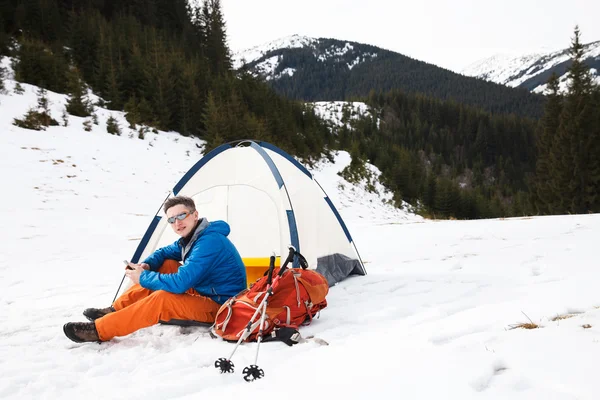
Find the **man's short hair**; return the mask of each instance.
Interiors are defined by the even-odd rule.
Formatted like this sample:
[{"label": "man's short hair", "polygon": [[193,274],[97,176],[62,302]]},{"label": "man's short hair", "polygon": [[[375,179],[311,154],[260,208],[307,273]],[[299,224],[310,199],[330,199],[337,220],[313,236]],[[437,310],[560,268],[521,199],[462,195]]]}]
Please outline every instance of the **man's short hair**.
[{"label": "man's short hair", "polygon": [[176,196],[171,198],[166,201],[163,208],[166,215],[168,209],[177,205],[184,205],[188,210],[192,212],[196,210],[195,204],[192,198],[184,196]]}]

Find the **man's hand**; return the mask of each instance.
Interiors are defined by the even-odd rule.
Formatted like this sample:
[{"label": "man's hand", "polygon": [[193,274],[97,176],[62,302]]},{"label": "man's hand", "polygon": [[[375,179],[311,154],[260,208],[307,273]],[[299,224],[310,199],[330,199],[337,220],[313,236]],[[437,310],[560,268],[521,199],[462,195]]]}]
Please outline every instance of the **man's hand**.
[{"label": "man's hand", "polygon": [[130,263],[129,266],[130,267],[134,269],[126,269],[125,272],[126,276],[131,279],[134,284],[139,284],[139,281],[141,273],[145,270],[149,270],[149,265],[144,263],[140,264],[136,264]]},{"label": "man's hand", "polygon": [[137,266],[141,266],[144,270],[150,270],[150,266],[146,263],[143,263],[135,264],[127,261],[126,270],[133,269],[133,267]]}]

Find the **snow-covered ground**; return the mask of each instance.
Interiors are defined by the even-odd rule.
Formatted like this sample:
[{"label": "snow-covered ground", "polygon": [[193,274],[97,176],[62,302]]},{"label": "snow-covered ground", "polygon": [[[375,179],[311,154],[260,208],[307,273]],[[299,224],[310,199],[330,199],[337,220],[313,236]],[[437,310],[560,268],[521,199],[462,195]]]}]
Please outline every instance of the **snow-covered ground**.
[{"label": "snow-covered ground", "polygon": [[[319,101],[311,103],[314,108],[316,114],[329,122],[331,126],[341,127],[345,123],[348,128],[352,128],[349,122],[363,117],[369,113],[371,113],[371,111],[366,103],[362,102],[332,101]],[[348,121],[343,121],[344,112],[348,114]]]},{"label": "snow-covered ground", "polygon": [[[9,95],[0,95],[0,173],[3,189],[0,211],[0,327],[0,399],[169,399],[286,397],[290,399],[363,398],[446,399],[598,399],[600,387],[595,375],[600,353],[600,305],[597,242],[600,235],[600,215],[565,216],[467,221],[429,221],[383,204],[384,192],[372,193],[343,181],[337,174],[349,161],[347,153],[339,153],[335,163],[321,163],[313,172],[337,206],[355,240],[369,274],[350,278],[331,288],[327,307],[313,324],[302,329],[303,336],[314,335],[330,345],[311,341],[291,347],[275,342],[261,345],[258,365],[266,371],[264,379],[246,384],[240,370],[254,362],[256,344],[241,345],[234,357],[236,373],[222,376],[214,366],[214,360],[230,355],[234,345],[210,337],[203,329],[157,326],[105,343],[74,344],[63,335],[62,326],[67,321],[84,321],[83,308],[108,306],[123,275],[122,259],[130,258],[151,219],[169,191],[200,156],[198,140],[166,132],[148,133],[144,141],[129,133],[121,113],[98,110],[99,122],[90,133],[83,130],[81,118],[70,117],[69,127],[52,127],[40,132],[19,129],[10,123],[35,104],[34,88],[26,85],[23,96],[12,93],[14,82],[8,82]],[[104,130],[108,112],[118,118],[124,134],[115,137]],[[49,93],[53,116],[59,121],[65,96]],[[512,329],[514,325],[532,321],[539,329]]]}]

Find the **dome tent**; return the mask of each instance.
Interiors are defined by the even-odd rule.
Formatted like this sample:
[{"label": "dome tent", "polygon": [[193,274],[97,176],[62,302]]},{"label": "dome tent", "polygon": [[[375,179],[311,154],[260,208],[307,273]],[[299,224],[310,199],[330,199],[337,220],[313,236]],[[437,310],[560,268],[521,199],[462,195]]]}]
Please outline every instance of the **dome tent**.
[{"label": "dome tent", "polygon": [[[273,254],[286,258],[290,244],[305,257],[311,269],[315,269],[326,277],[330,286],[352,274],[365,275],[366,271],[347,228],[331,201],[309,171],[284,151],[266,142],[244,140],[221,145],[204,156],[177,183],[168,197],[181,195],[193,198],[200,215],[206,217],[209,221],[224,220],[231,226],[230,240],[234,243],[248,267],[247,260],[256,259],[267,259]],[[131,261],[136,263],[144,259],[155,250],[177,240],[178,236],[169,228],[161,206],[137,248]]]}]

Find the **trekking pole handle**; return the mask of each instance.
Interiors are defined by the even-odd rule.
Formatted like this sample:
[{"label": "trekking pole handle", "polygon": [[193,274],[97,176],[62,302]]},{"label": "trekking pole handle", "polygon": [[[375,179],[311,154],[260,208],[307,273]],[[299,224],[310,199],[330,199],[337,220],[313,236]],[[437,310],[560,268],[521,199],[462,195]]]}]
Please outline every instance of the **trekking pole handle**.
[{"label": "trekking pole handle", "polygon": [[272,278],[275,265],[275,255],[271,255],[270,259],[270,263],[268,273],[268,278],[267,282],[270,287],[272,283]]},{"label": "trekking pole handle", "polygon": [[291,262],[293,262],[293,258],[296,253],[296,249],[292,246],[289,246],[289,253],[287,258],[286,259],[278,274],[280,276],[282,276],[286,269],[287,265]]}]

